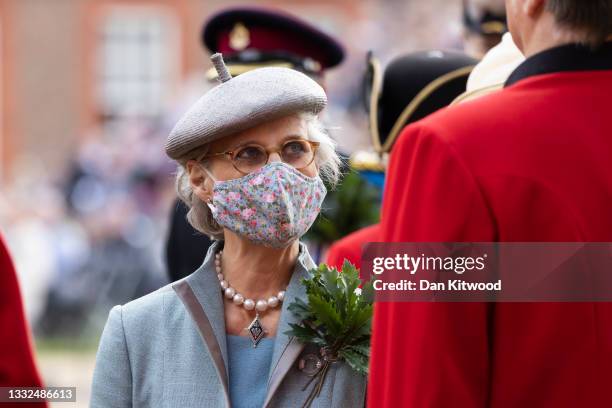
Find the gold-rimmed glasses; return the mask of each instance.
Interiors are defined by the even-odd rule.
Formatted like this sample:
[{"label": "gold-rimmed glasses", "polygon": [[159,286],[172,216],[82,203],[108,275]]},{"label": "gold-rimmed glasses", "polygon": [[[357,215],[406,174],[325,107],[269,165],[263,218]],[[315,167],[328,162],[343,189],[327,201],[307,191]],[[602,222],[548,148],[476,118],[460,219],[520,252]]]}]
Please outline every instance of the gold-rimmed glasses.
[{"label": "gold-rimmed glasses", "polygon": [[274,153],[278,153],[282,161],[298,170],[306,168],[314,161],[316,153],[320,143],[304,139],[295,138],[285,141],[281,146],[273,149],[268,149],[258,144],[250,143],[227,151],[208,154],[200,159],[205,159],[222,156],[231,161],[232,164],[236,170],[243,174],[249,174],[259,169],[268,163],[270,154]]}]

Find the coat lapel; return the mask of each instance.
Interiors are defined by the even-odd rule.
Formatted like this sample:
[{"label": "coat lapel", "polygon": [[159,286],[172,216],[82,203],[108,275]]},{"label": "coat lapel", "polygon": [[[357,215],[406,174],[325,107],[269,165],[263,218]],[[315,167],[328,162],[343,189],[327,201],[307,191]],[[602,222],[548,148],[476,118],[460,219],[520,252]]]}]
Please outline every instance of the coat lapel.
[{"label": "coat lapel", "polygon": [[305,288],[301,281],[305,278],[310,278],[309,270],[316,267],[309,254],[305,245],[300,242],[300,253],[293,273],[286,291],[285,298],[282,304],[282,309],[277,331],[270,368],[268,383],[268,389],[264,404],[264,408],[268,406],[285,376],[305,346],[295,338],[283,334],[291,329],[290,324],[296,324],[300,322],[291,311],[288,310],[288,306],[297,298],[301,298],[304,302],[308,302]]},{"label": "coat lapel", "polygon": [[204,343],[211,355],[224,391],[227,407],[230,407],[228,379],[228,362],[223,300],[214,268],[214,254],[218,250],[219,243],[215,242],[208,250],[204,264],[194,273],[186,278],[175,283],[173,288],[185,306],[195,323]]},{"label": "coat lapel", "polygon": [[[204,263],[196,272],[184,279],[175,283],[173,288],[183,303],[193,319],[200,334],[213,359],[217,373],[223,385],[227,406],[230,406],[228,379],[228,362],[223,300],[221,292],[218,287],[216,274],[214,268],[214,254],[218,249],[219,243],[215,242],[209,249]],[[284,378],[302,351],[305,346],[293,337],[288,336],[283,333],[291,329],[290,324],[300,322],[287,308],[297,297],[307,302],[306,291],[301,279],[310,277],[309,270],[316,266],[312,260],[305,245],[300,242],[300,251],[295,268],[286,291],[276,335],[268,379],[268,388],[265,400],[264,407],[268,406]]]}]

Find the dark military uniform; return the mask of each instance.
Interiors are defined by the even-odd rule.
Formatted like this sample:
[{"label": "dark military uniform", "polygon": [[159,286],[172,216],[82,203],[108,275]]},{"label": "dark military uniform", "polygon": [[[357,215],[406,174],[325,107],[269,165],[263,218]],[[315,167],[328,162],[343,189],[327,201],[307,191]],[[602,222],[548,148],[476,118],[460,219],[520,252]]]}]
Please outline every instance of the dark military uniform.
[{"label": "dark military uniform", "polygon": [[508,31],[506,14],[503,0],[491,0],[485,1],[463,0],[463,20],[465,51],[471,55],[480,58],[486,54],[486,52],[499,43],[504,33]]},{"label": "dark military uniform", "polygon": [[[383,76],[378,60],[369,56],[369,68],[364,85],[366,104],[369,114],[370,132],[374,149],[381,157],[389,153],[404,126],[419,120],[440,109],[447,106],[459,95],[465,91],[467,79],[477,61],[460,52],[446,52],[434,50],[412,53],[395,59],[387,66]],[[338,241],[331,246],[327,255],[327,264],[340,268],[345,259],[359,267],[362,248],[365,243],[379,241],[379,226],[377,224],[359,230]],[[383,179],[384,175],[384,165],[380,162],[372,160],[353,160],[353,167],[371,180]]]}]

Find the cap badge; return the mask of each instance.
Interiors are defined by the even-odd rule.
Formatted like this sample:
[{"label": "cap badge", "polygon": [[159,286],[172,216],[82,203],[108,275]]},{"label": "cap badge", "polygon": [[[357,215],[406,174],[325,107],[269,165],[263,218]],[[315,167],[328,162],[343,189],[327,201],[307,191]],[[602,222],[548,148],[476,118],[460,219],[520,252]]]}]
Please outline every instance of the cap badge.
[{"label": "cap badge", "polygon": [[241,51],[247,48],[250,44],[250,33],[246,26],[241,23],[237,23],[233,28],[229,36],[229,44],[231,48],[237,51]]},{"label": "cap badge", "polygon": [[503,22],[495,21],[489,21],[481,24],[481,30],[483,34],[490,35],[502,34],[506,32],[508,30],[507,26]]}]

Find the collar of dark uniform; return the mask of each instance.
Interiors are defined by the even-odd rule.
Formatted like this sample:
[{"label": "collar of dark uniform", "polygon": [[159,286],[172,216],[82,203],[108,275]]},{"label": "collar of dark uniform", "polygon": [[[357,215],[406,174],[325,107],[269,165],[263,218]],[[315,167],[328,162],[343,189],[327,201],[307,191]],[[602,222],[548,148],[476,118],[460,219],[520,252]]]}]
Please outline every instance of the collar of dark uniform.
[{"label": "collar of dark uniform", "polygon": [[[228,361],[224,312],[223,296],[218,284],[214,263],[214,255],[223,246],[222,242],[215,241],[209,248],[203,264],[198,270],[184,279],[175,283],[173,288],[187,309],[212,357],[225,390],[228,394]],[[309,270],[316,267],[305,245],[300,242],[298,258],[282,303],[281,314],[277,329],[270,368],[267,400],[271,399],[284,377],[304,346],[283,333],[290,329],[290,324],[299,322],[287,307],[298,297],[307,302],[306,292],[301,280],[310,276]]]},{"label": "collar of dark uniform", "polygon": [[528,58],[520,65],[515,70],[506,81],[505,87],[508,87],[524,79],[534,76],[554,73],[578,71],[589,71],[612,70],[612,41],[607,41],[595,50],[588,46],[579,44],[569,44],[556,47],[538,53]]}]

